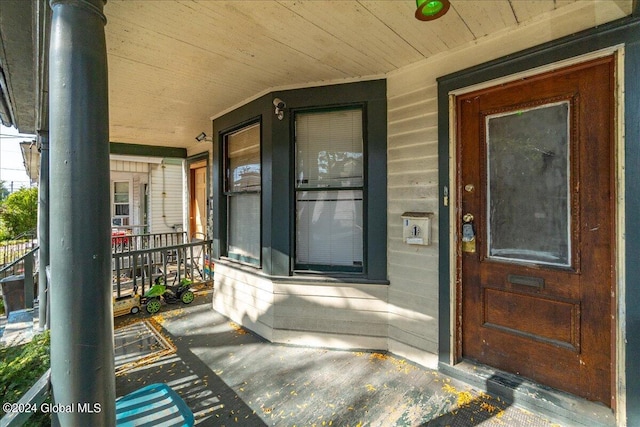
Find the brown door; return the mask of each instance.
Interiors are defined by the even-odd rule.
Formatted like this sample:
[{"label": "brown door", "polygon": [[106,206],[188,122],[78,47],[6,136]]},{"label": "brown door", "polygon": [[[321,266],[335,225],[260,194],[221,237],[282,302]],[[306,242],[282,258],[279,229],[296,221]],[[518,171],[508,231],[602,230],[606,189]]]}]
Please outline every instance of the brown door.
[{"label": "brown door", "polygon": [[457,98],[458,183],[458,308],[463,313],[459,323],[458,358],[471,359],[592,400],[612,406],[613,314],[614,243],[613,115],[614,59],[607,57],[552,72],[477,91]]},{"label": "brown door", "polygon": [[191,199],[190,204],[190,227],[191,237],[203,238],[206,234],[206,196],[207,192],[206,179],[206,161],[192,165],[190,171],[190,195]]}]

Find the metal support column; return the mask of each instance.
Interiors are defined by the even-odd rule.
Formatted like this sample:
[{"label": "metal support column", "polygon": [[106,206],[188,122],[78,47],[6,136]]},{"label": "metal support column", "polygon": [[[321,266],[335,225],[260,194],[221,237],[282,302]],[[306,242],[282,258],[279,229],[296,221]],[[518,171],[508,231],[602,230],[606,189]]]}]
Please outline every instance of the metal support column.
[{"label": "metal support column", "polygon": [[115,426],[115,389],[112,298],[111,283],[109,163],[107,61],[106,56],[104,0],[50,0],[52,15],[49,59],[50,147],[50,216],[51,314],[51,384],[54,403],[73,410],[54,414],[53,424],[65,426]]},{"label": "metal support column", "polygon": [[39,261],[40,267],[38,273],[38,299],[39,303],[38,316],[38,326],[40,330],[48,329],[50,325],[47,321],[49,301],[48,282],[45,272],[45,267],[50,264],[49,249],[50,241],[49,222],[49,132],[38,132],[38,148],[40,152],[40,162],[38,192],[38,231]]}]

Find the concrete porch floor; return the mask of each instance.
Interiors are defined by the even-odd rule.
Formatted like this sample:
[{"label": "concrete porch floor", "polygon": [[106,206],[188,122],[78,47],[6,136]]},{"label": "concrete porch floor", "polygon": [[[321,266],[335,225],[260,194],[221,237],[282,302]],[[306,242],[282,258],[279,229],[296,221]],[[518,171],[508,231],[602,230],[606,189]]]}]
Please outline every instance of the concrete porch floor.
[{"label": "concrete porch floor", "polygon": [[[193,304],[164,306],[155,316],[129,315],[116,319],[116,361],[120,360],[116,382],[117,395],[122,396],[143,386],[157,382],[166,382],[181,395],[196,417],[196,425],[207,426],[453,426],[561,426],[485,393],[439,372],[415,365],[399,357],[388,354],[298,347],[272,344],[234,324],[211,308],[210,293],[198,295]],[[140,326],[142,319],[159,332],[158,342],[150,342],[148,328]],[[117,337],[133,337],[126,346]]]}]

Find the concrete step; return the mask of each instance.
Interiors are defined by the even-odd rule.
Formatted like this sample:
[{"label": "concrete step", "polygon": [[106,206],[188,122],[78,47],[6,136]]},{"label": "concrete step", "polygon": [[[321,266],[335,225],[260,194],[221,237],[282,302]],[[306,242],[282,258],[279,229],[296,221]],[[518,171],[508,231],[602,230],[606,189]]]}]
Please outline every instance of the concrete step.
[{"label": "concrete step", "polygon": [[24,309],[10,312],[4,325],[4,329],[0,337],[0,346],[14,346],[24,344],[28,342],[33,338],[35,326],[37,323],[37,311],[34,309]]}]

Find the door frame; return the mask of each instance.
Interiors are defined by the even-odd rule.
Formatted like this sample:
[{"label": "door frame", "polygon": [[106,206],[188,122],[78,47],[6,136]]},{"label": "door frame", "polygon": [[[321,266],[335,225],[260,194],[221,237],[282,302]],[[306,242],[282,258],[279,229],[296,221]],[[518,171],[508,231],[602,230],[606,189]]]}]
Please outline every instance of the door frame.
[{"label": "door frame", "polygon": [[[193,189],[194,183],[192,178],[194,168],[204,167],[205,169],[206,202],[205,211],[205,227],[206,235],[210,235],[209,224],[209,216],[210,212],[209,207],[209,202],[211,185],[210,176],[210,152],[207,151],[188,158],[185,163],[186,181],[186,191],[187,195],[186,200],[186,217],[188,225],[189,240],[193,234],[191,216],[193,196],[194,198]],[[198,164],[204,164],[201,166]]]},{"label": "door frame", "polygon": [[[613,151],[614,149],[613,178],[615,182],[616,200],[613,206],[615,223],[613,240],[615,244],[613,249],[616,255],[615,274],[612,286],[615,297],[613,312],[615,318],[612,327],[612,390],[614,397],[612,406],[616,414],[624,413],[625,385],[624,335],[625,315],[624,303],[625,281],[625,243],[624,239],[625,221],[625,213],[624,104],[624,45],[615,45],[600,50],[565,59],[450,90],[445,94],[448,107],[448,180],[440,183],[441,201],[445,208],[442,213],[448,212],[448,222],[446,230],[448,234],[448,254],[441,250],[441,257],[447,256],[448,269],[447,289],[439,289],[448,293],[448,314],[439,318],[441,322],[448,321],[449,326],[447,335],[448,343],[443,343],[444,333],[441,325],[440,346],[444,344],[447,351],[440,351],[440,363],[454,365],[462,361],[462,328],[459,318],[462,301],[461,296],[461,271],[457,251],[457,219],[460,214],[458,203],[457,179],[460,169],[457,163],[457,152],[458,142],[456,138],[456,98],[466,93],[577,64],[605,56],[614,55],[615,66],[614,75],[617,90],[614,94],[615,109]],[[441,298],[440,309],[444,308]],[[441,274],[441,283],[444,278]]]}]

